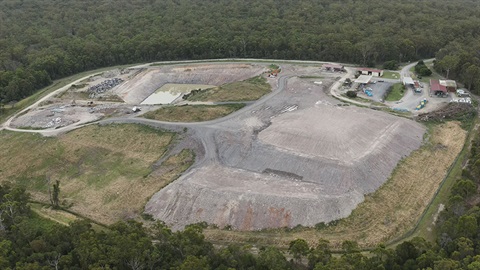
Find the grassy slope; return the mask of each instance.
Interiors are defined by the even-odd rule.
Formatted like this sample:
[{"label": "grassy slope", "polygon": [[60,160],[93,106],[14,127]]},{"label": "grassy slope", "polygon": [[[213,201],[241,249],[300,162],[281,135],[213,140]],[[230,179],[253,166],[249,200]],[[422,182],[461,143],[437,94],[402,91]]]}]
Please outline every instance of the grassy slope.
[{"label": "grassy slope", "polygon": [[405,93],[405,89],[404,91],[403,86],[401,83],[397,83],[392,86],[392,90],[391,91],[388,95],[385,100],[388,101],[397,101],[401,99],[404,95]]},{"label": "grassy slope", "polygon": [[254,243],[260,245],[275,245],[288,247],[289,242],[297,238],[307,239],[313,247],[320,238],[329,240],[334,248],[340,248],[342,241],[347,240],[355,240],[363,247],[373,247],[378,244],[400,237],[412,228],[418,220],[434,195],[440,183],[447,173],[449,165],[453,162],[461,150],[466,137],[466,133],[457,122],[451,122],[432,127],[429,142],[400,163],[394,171],[390,179],[381,188],[371,195],[366,196],[365,201],[358,206],[348,218],[339,221],[337,225],[325,227],[319,230],[311,229],[276,230],[257,232],[243,232],[209,229],[205,231],[207,238],[215,242],[237,242]]},{"label": "grassy slope", "polygon": [[41,217],[55,222],[64,225],[68,225],[79,218],[74,215],[63,211],[58,211],[40,204],[31,203],[33,204],[30,204],[31,210]]},{"label": "grassy slope", "polygon": [[28,224],[30,224],[26,227],[30,228],[34,228],[34,230],[39,231],[47,232],[51,230],[53,228],[58,225],[54,220],[47,218],[44,217],[36,213],[38,212],[34,211],[34,209],[32,214],[29,218],[24,221]]},{"label": "grassy slope", "polygon": [[188,100],[193,101],[211,101],[215,102],[238,101],[247,101],[256,100],[265,95],[271,92],[271,86],[267,82],[265,78],[261,76],[257,76],[244,81],[235,82],[203,91],[199,93],[189,97]]},{"label": "grassy slope", "polygon": [[384,71],[382,78],[389,79],[400,79],[400,74],[398,72],[388,71]]},{"label": "grassy slope", "polygon": [[[167,159],[155,172],[151,166],[164,154],[175,135],[139,125],[118,125],[100,126],[92,125],[55,138],[45,138],[39,135],[24,133],[0,132],[0,153],[0,181],[11,181],[25,185],[32,194],[34,199],[43,202],[49,202],[47,179],[59,180],[61,189],[60,198],[64,207],[71,206],[71,210],[102,223],[111,223],[121,218],[135,216],[140,213],[147,199],[157,191],[174,179],[189,166],[193,160],[193,154],[187,151]],[[160,170],[163,174],[156,174]]]},{"label": "grassy slope", "polygon": [[[451,167],[449,175],[445,178],[441,189],[439,189],[437,195],[426,210],[424,214],[418,224],[418,227],[413,231],[411,236],[407,238],[407,240],[417,236],[419,236],[431,241],[435,241],[435,231],[436,227],[434,225],[438,216],[440,205],[446,203],[450,194],[451,188],[459,178],[461,178],[463,168],[467,158],[470,152],[471,142],[474,139],[476,132],[470,132],[465,144],[463,148],[452,167]],[[474,122],[474,125],[478,124],[478,120]]]},{"label": "grassy slope", "polygon": [[238,103],[240,104],[211,105],[176,106],[172,106],[164,107],[154,111],[149,112],[144,114],[143,117],[147,118],[161,121],[178,122],[196,122],[212,120],[218,118],[225,116],[231,113],[244,107],[246,105]]}]

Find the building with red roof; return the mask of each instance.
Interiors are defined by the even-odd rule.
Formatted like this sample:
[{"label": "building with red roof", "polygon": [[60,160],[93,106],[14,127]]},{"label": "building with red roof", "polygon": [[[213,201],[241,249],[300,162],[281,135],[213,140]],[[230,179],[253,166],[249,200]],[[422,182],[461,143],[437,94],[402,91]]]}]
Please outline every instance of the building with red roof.
[{"label": "building with red roof", "polygon": [[383,70],[368,68],[359,68],[358,71],[363,75],[373,75],[371,76],[379,77],[383,76]]},{"label": "building with red roof", "polygon": [[445,86],[448,92],[456,92],[457,88],[457,86],[456,81],[452,80],[439,80],[439,84]]},{"label": "building with red roof", "polygon": [[430,79],[430,93],[434,94],[438,96],[442,96],[447,95],[447,89],[445,85],[440,84],[439,80]]}]

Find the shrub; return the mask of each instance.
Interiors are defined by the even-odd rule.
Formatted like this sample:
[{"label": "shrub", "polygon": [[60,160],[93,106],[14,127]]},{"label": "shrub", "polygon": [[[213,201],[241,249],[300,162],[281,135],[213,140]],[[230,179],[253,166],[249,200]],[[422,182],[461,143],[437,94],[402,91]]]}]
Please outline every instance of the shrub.
[{"label": "shrub", "polygon": [[424,76],[429,76],[433,73],[432,72],[428,67],[424,66],[425,67],[420,68],[417,72],[419,75]]},{"label": "shrub", "polygon": [[347,91],[346,93],[347,97],[351,98],[355,98],[357,97],[357,93],[354,91]]},{"label": "shrub", "polygon": [[423,76],[429,76],[433,73],[432,72],[425,64],[422,60],[420,60],[415,67],[415,71],[418,75]]},{"label": "shrub", "polygon": [[320,231],[326,228],[327,228],[327,224],[323,223],[325,222],[322,222],[315,224],[315,229],[318,231]]}]

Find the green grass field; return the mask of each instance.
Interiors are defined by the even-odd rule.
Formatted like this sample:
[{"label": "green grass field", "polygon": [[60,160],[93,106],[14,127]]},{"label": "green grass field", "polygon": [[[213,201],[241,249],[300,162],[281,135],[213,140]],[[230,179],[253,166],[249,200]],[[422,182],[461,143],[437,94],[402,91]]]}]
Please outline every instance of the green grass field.
[{"label": "green grass field", "polygon": [[397,83],[393,85],[391,90],[389,94],[387,96],[385,100],[388,101],[397,101],[404,97],[405,91],[404,87],[402,83]]},{"label": "green grass field", "polygon": [[384,71],[382,78],[389,79],[400,79],[400,74],[398,72],[388,71]]},{"label": "green grass field", "polygon": [[64,225],[68,225],[72,222],[79,219],[74,215],[63,211],[58,211],[44,205],[35,203],[31,203],[30,206],[31,210],[37,214],[39,216],[45,219]]},{"label": "green grass field", "polygon": [[161,121],[176,122],[198,122],[211,120],[223,117],[246,106],[242,103],[236,104],[214,105],[198,105],[176,106],[169,106],[160,108],[160,109],[143,114],[142,117]]},{"label": "green grass field", "polygon": [[29,218],[24,220],[27,224],[31,224],[25,227],[32,228],[36,231],[40,231],[45,232],[51,231],[54,227],[58,225],[59,224],[55,221],[38,214],[34,209],[32,209],[33,213],[32,214]]},{"label": "green grass field", "polygon": [[240,101],[249,101],[256,100],[267,94],[271,92],[271,87],[265,78],[261,76],[257,76],[243,81],[235,82],[227,84],[217,87],[202,91],[194,95],[192,95],[187,99],[190,101],[208,101],[217,102]]}]

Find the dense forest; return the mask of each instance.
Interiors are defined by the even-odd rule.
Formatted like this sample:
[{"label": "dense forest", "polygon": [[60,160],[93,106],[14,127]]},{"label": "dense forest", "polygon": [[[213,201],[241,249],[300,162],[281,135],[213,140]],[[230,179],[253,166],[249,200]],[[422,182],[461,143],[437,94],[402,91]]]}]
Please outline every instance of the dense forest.
[{"label": "dense forest", "polygon": [[333,252],[326,240],[319,240],[317,247],[309,247],[304,239],[293,240],[285,252],[273,247],[259,247],[258,252],[252,252],[251,246],[232,244],[228,246],[216,247],[205,239],[202,231],[206,224],[194,224],[181,231],[173,232],[161,222],[148,221],[148,227],[137,221],[120,222],[106,228],[94,228],[87,220],[76,221],[67,226],[61,225],[37,216],[29,207],[29,197],[24,188],[6,183],[0,186],[0,269],[35,270],[60,269],[127,269],[138,270],[142,269],[217,270],[251,269],[268,270],[293,270],[362,269],[366,270],[385,269],[399,270],[404,269],[460,269],[475,270],[480,269],[480,209],[477,205],[480,197],[477,191],[480,178],[480,135],[472,144],[469,161],[459,179],[453,185],[449,199],[437,222],[436,229],[436,241],[432,243],[418,237],[401,243],[394,248],[390,248],[380,245],[368,253],[362,253],[355,241],[345,241],[342,245],[342,250]]},{"label": "dense forest", "polygon": [[79,1],[67,0],[9,0],[0,2],[0,101],[5,103],[23,98],[56,79],[82,71],[108,66],[149,61],[243,57],[334,61],[354,63],[368,66],[381,65],[387,61],[405,62],[437,56],[436,69],[452,78],[461,80],[472,89],[479,88],[480,63],[479,58],[480,2],[473,0],[377,0],[365,1],[343,0],[304,0],[300,1],[286,0],[245,1],[223,0],[116,0]]}]

